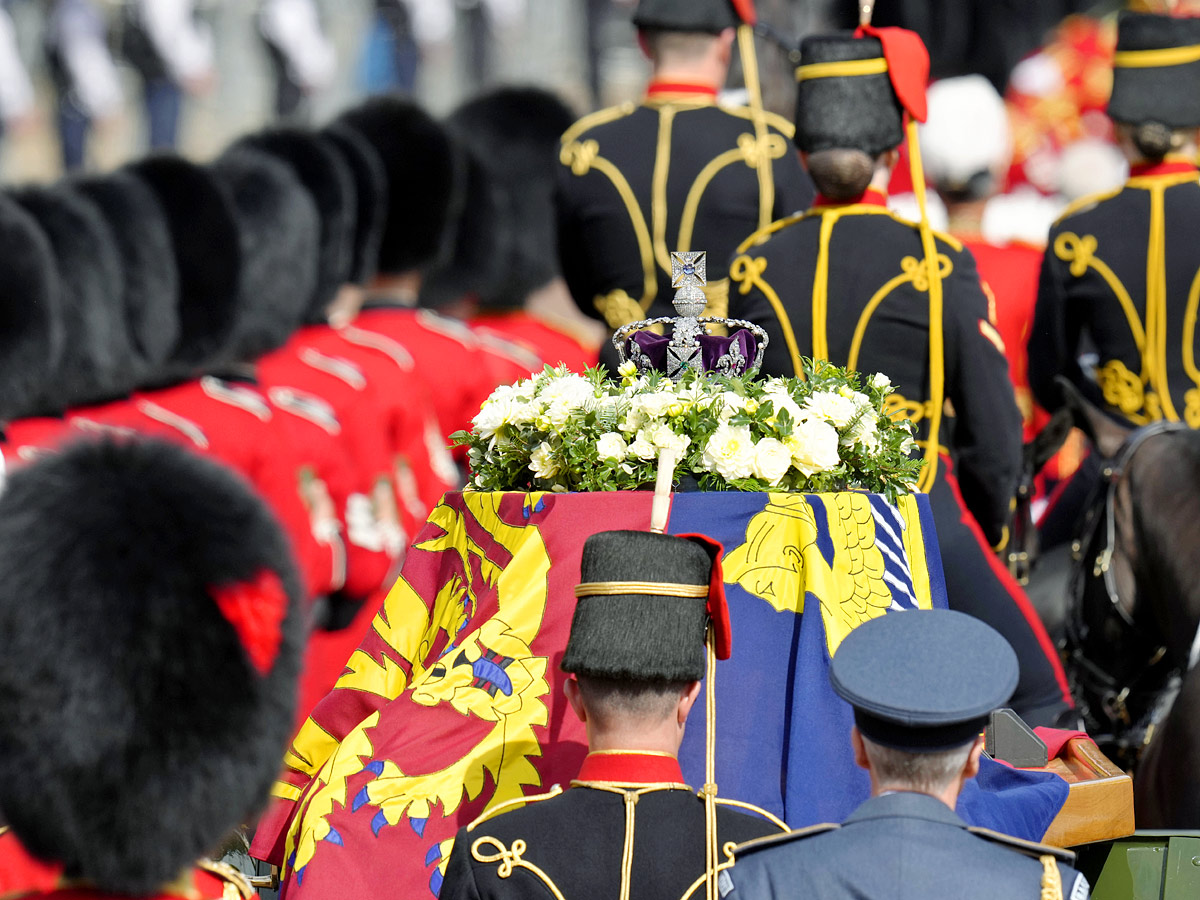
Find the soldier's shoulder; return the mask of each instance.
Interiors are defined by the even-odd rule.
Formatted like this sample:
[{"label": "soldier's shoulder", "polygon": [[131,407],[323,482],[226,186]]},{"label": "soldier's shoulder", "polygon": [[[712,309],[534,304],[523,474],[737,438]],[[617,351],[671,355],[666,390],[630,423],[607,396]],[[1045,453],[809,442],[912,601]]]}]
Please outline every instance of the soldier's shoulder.
[{"label": "soldier's shoulder", "polygon": [[564,796],[564,792],[560,785],[556,784],[546,793],[522,797],[499,804],[486,810],[482,814],[465,826],[466,832],[487,831],[500,827],[516,824],[524,819],[539,817],[553,807],[545,805],[548,801]]},{"label": "soldier's shoulder", "polygon": [[598,129],[629,117],[640,107],[631,101],[602,109],[586,115],[579,119],[564,132],[560,139],[561,143],[565,145],[585,138]]},{"label": "soldier's shoulder", "polygon": [[[762,120],[768,128],[783,135],[790,140],[794,134],[794,124],[784,116],[767,110],[761,110]],[[718,104],[717,108],[731,117],[743,121],[753,122],[756,112],[747,106]]]},{"label": "soldier's shoulder", "polygon": [[982,827],[973,826],[966,829],[969,833],[993,844],[1035,859],[1040,859],[1046,856],[1053,857],[1056,862],[1069,865],[1074,863],[1076,855],[1072,851],[1046,844],[1026,840]]},{"label": "soldier's shoulder", "polygon": [[789,831],[784,833],[769,835],[744,842],[736,845],[732,850],[735,860],[740,861],[764,850],[793,844],[815,836],[832,832],[842,828],[838,823],[823,823]]},{"label": "soldier's shoulder", "polygon": [[1067,224],[1071,220],[1100,208],[1124,193],[1126,187],[1122,186],[1109,190],[1084,196],[1068,204],[1054,221],[1052,227],[1056,229]]},{"label": "soldier's shoulder", "polygon": [[773,241],[777,247],[782,235],[794,226],[807,219],[814,218],[816,214],[810,211],[801,211],[779,219],[752,233],[740,243],[736,250],[737,254],[745,254],[768,245]]}]

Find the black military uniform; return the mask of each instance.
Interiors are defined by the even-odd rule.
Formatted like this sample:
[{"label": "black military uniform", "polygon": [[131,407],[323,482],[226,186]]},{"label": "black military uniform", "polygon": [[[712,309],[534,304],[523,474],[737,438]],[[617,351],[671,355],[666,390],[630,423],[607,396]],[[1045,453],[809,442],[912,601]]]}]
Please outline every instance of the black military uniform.
[{"label": "black military uniform", "polygon": [[[1038,724],[1050,724],[1070,700],[1057,655],[1027,598],[989,549],[1003,540],[1020,465],[1021,425],[1000,337],[993,325],[972,257],[955,238],[931,233],[886,211],[884,195],[869,189],[854,202],[837,204],[820,197],[811,210],[774,223],[745,242],[730,264],[730,315],[761,325],[771,336],[762,371],[777,375],[800,375],[802,356],[828,360],[868,373],[883,373],[896,388],[890,399],[893,414],[911,420],[927,463],[920,487],[930,493],[951,607],[970,612],[997,628],[1014,645],[1022,662],[1022,679],[1013,706]],[[875,157],[897,146],[903,138],[901,92],[924,115],[924,80],[919,40],[904,32],[918,77],[894,88],[892,66],[878,37],[845,34],[809,37],[802,46],[796,140],[804,152],[851,148]],[[938,278],[933,280],[927,247],[938,255]]]},{"label": "black military uniform", "polygon": [[[1020,897],[1081,899],[1088,896],[1087,880],[1064,863],[1073,861],[1074,853],[967,826],[940,798],[911,789],[877,792],[841,824],[818,825],[785,835],[760,839],[735,850],[736,864],[722,879],[723,900],[767,900],[792,896],[826,900],[866,897],[933,900],[966,896],[1007,900]],[[841,644],[831,664],[830,677],[835,691],[854,706],[857,730],[873,744],[909,754],[966,748],[979,734],[991,709],[1004,703],[1017,681],[1017,659],[1001,636],[978,620],[950,610],[884,615],[857,628]]]},{"label": "black military uniform", "polygon": [[[714,86],[651,81],[644,101],[601,110],[580,120],[563,134],[557,188],[559,258],[572,297],[586,314],[604,318],[611,329],[649,316],[672,315],[669,251],[697,249],[708,250],[710,264],[709,315],[726,315],[724,262],[745,236],[775,219],[808,206],[812,188],[789,143],[793,126],[783,118],[756,107],[718,107]],[[753,20],[753,4],[728,0],[641,0],[633,20],[640,30],[718,33]]]},{"label": "black military uniform", "polygon": [[[1133,167],[1129,181],[1118,191],[1083,199],[1067,210],[1051,230],[1043,263],[1033,330],[1029,340],[1029,375],[1034,395],[1050,411],[1064,402],[1053,380],[1062,373],[1101,408],[1135,426],[1166,418],[1200,428],[1200,368],[1196,363],[1195,341],[1200,249],[1194,238],[1200,230],[1200,177],[1193,159],[1170,157]],[[1119,124],[1159,123],[1169,130],[1200,128],[1200,94],[1194,87],[1200,75],[1200,20],[1127,13],[1120,16],[1110,115]],[[1078,360],[1086,349],[1096,352],[1095,371]]]},{"label": "black military uniform", "polygon": [[[471,823],[457,834],[439,896],[443,900],[548,897],[605,900],[618,897],[678,899],[695,887],[694,897],[705,897],[707,816],[705,800],[684,783],[676,757],[665,753],[607,750],[590,753],[568,791],[547,794],[521,809]],[[583,552],[577,607],[562,668],[583,677],[623,683],[634,690],[647,685],[694,682],[704,676],[703,654],[715,547],[707,543],[645,532],[603,532],[589,538]],[[719,807],[715,811],[717,846],[781,831],[769,821]],[[722,657],[728,648],[728,621],[719,591],[714,591],[715,650]]]}]

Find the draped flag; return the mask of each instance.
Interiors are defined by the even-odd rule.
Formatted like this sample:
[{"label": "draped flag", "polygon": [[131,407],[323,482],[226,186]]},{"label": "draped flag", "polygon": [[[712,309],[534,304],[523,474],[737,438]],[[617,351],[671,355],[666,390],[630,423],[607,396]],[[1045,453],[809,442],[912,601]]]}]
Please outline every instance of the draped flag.
[{"label": "draped flag", "polygon": [[[487,809],[518,804],[574,777],[586,751],[586,734],[562,697],[559,665],[569,632],[583,542],[596,530],[649,529],[651,493],[534,494],[466,493],[446,495],[409,551],[400,579],[332,692],[317,706],[292,743],[271,806],[255,835],[253,854],[281,865],[283,898],[334,900],[436,896],[455,831]],[[902,498],[894,505],[865,492],[814,495],[732,493],[675,494],[668,529],[671,533],[704,532],[726,545],[725,578],[733,629],[733,658],[716,666],[717,779],[722,797],[758,804],[795,826],[844,818],[870,791],[865,774],[853,765],[848,739],[853,713],[830,689],[825,669],[843,636],[868,618],[946,605],[929,505],[923,494]],[[998,767],[959,802],[965,819],[1038,839],[1067,796],[1062,779]],[[695,715],[687,732],[680,760],[692,785],[703,783],[703,716]]]}]

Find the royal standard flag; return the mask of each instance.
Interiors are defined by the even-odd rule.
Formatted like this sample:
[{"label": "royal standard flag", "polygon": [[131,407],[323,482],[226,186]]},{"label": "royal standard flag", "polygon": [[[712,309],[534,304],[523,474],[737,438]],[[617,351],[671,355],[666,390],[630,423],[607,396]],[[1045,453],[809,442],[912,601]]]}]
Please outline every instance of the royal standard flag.
[{"label": "royal standard flag", "polygon": [[[333,691],[317,706],[292,743],[272,805],[255,834],[254,854],[282,866],[282,897],[333,900],[436,896],[455,831],[484,811],[569,783],[586,753],[586,735],[562,696],[559,665],[570,627],[583,542],[597,530],[650,528],[651,493],[533,494],[467,492],[445,496],[410,550],[400,577]],[[829,688],[826,664],[844,636],[866,619],[946,605],[936,541],[925,496],[902,497],[894,505],[867,493],[814,494],[684,493],[673,496],[669,532],[708,534],[726,546],[724,571],[733,631],[733,657],[716,667],[717,780],[721,797],[760,805],[795,826],[844,818],[870,792],[865,773],[853,766],[848,739],[853,713]],[[1038,839],[1067,796],[1061,779],[1002,769],[959,802],[964,818]],[[703,721],[694,717],[680,755],[685,774],[695,786],[703,783]]]}]

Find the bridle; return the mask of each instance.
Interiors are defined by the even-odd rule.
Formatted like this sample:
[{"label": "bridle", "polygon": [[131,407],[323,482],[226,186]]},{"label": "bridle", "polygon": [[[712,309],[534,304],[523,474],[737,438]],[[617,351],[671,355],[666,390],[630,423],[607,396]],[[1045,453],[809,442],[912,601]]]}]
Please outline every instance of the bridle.
[{"label": "bridle", "polygon": [[[1116,733],[1112,736],[1120,748],[1138,753],[1152,735],[1154,726],[1169,706],[1155,701],[1169,680],[1170,670],[1163,665],[1168,650],[1160,635],[1150,641],[1121,600],[1111,562],[1117,547],[1116,506],[1118,487],[1139,449],[1151,438],[1172,432],[1188,430],[1186,425],[1177,422],[1159,421],[1134,431],[1103,466],[1101,479],[1092,492],[1079,535],[1072,546],[1074,564],[1070,581],[1070,603],[1066,623],[1068,669],[1081,690],[1078,697],[1087,713],[1088,698],[1099,697],[1103,715]],[[1118,628],[1136,644],[1145,647],[1144,663],[1132,669],[1132,677],[1121,678],[1107,671],[1102,665],[1085,655],[1084,647],[1088,632],[1086,605],[1091,597],[1102,597],[1103,614],[1116,620]],[[1135,722],[1129,708],[1150,710]]]}]

